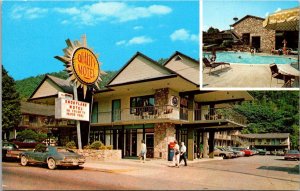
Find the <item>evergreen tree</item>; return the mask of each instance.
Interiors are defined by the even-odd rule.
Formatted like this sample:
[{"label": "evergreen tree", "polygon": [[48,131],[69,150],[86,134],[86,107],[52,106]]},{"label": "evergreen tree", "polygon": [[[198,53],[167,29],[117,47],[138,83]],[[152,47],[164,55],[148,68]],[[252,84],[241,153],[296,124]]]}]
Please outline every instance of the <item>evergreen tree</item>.
[{"label": "evergreen tree", "polygon": [[20,99],[15,87],[15,82],[13,78],[9,76],[7,71],[5,70],[3,66],[2,67],[2,139],[9,139],[9,131],[13,129],[18,126],[19,123],[21,118],[20,103]]}]

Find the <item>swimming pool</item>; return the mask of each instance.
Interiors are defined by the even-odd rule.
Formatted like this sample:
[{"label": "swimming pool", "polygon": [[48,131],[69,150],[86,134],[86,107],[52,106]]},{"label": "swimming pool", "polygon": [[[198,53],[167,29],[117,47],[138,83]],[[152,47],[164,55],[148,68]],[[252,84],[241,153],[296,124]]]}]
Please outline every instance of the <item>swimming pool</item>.
[{"label": "swimming pool", "polygon": [[[254,64],[273,64],[271,63],[280,64],[289,64],[297,61],[297,59],[284,57],[285,56],[275,56],[277,55],[271,56],[273,55],[267,56],[259,55],[257,54],[251,55],[251,53],[243,52],[217,52],[217,57],[216,62],[224,62],[235,63]],[[211,55],[211,53],[204,53],[203,56],[209,58]]]}]

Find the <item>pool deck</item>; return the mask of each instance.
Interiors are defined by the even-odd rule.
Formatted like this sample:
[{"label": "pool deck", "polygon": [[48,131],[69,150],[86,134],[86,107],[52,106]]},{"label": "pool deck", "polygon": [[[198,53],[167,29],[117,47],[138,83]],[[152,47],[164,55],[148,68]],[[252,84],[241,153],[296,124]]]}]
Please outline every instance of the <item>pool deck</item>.
[{"label": "pool deck", "polygon": [[[202,83],[203,88],[267,88],[277,88],[281,89],[284,84],[283,80],[278,80],[273,78],[271,82],[271,72],[269,64],[256,64],[258,65],[250,64],[231,64],[230,67],[224,66],[221,70],[220,66],[216,68],[211,70],[211,74],[209,74],[210,68],[203,67],[202,74],[203,72],[202,79],[203,85]],[[291,86],[295,88],[299,88],[299,82],[295,81]]]}]

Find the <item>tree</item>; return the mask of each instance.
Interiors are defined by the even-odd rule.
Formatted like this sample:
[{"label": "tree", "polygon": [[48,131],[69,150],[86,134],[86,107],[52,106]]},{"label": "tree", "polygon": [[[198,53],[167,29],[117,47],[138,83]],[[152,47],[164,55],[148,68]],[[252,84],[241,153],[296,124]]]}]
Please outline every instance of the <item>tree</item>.
[{"label": "tree", "polygon": [[207,30],[207,33],[212,34],[219,33],[220,32],[219,29],[211,27]]},{"label": "tree", "polygon": [[2,65],[2,139],[9,139],[9,134],[10,130],[11,130],[18,126],[19,123],[21,118],[20,101],[19,95],[16,90],[15,86],[15,82],[13,78],[8,75],[8,73]]},{"label": "tree", "polygon": [[165,62],[169,59],[161,58],[157,61],[157,62],[162,65],[166,63]]}]

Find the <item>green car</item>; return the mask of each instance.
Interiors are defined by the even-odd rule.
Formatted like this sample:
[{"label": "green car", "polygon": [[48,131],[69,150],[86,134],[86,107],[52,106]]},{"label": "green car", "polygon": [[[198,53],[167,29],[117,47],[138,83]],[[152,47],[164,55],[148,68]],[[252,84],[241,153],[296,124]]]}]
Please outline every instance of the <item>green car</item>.
[{"label": "green car", "polygon": [[259,155],[266,155],[267,151],[263,149],[257,149]]},{"label": "green car", "polygon": [[25,167],[28,163],[43,164],[47,164],[49,169],[53,170],[54,169],[58,166],[75,166],[79,167],[79,165],[83,165],[85,161],[85,158],[81,155],[78,154],[71,150],[62,147],[46,146],[42,147],[41,146],[37,147],[32,151],[27,151],[20,153],[21,165]]}]

